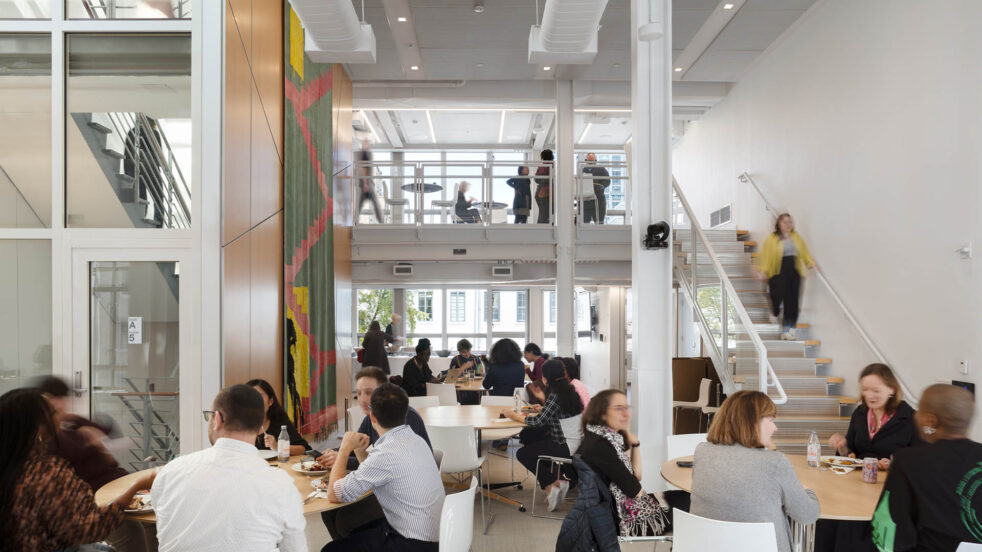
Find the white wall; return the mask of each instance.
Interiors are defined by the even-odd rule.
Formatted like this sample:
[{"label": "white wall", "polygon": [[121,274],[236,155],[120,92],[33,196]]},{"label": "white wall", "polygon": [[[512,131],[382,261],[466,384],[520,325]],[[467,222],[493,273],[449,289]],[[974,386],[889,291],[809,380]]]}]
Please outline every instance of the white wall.
[{"label": "white wall", "polygon": [[[981,383],[982,357],[982,303],[978,260],[961,260],[954,250],[972,239],[981,248],[982,170],[982,110],[977,99],[982,96],[982,36],[976,28],[982,17],[982,1],[919,2],[828,0],[817,4],[765,54],[732,91],[702,120],[692,123],[674,155],[674,171],[704,226],[711,210],[730,202],[736,226],[751,229],[759,241],[771,223],[748,186],[737,182],[736,175],[748,170],[778,207],[790,211],[826,275],[878,345],[915,393],[938,380],[965,379]],[[814,279],[807,282],[802,320],[813,324],[812,337],[823,340],[822,355],[834,358],[832,373],[848,378],[848,393],[855,393],[855,375],[872,356],[856,338]],[[968,359],[972,368],[968,377],[958,374],[958,359]],[[973,435],[982,436],[978,423]]]}]

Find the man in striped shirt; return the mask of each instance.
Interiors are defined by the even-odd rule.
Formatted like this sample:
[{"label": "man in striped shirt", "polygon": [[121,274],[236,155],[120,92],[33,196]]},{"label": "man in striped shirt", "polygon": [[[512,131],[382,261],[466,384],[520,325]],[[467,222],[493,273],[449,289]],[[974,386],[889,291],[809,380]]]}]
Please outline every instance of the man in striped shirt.
[{"label": "man in striped shirt", "polygon": [[[327,543],[322,552],[353,551],[437,552],[442,507],[445,496],[441,477],[428,444],[407,425],[408,397],[403,388],[385,382],[372,393],[369,415],[372,425],[380,436],[357,470],[346,475],[346,463],[336,462],[332,468],[328,488],[328,499],[334,503],[352,502],[368,491],[372,491],[382,508],[386,518],[361,527],[344,539]],[[352,452],[364,450],[368,445],[368,436],[357,432],[346,432],[337,455],[346,459]]]}]

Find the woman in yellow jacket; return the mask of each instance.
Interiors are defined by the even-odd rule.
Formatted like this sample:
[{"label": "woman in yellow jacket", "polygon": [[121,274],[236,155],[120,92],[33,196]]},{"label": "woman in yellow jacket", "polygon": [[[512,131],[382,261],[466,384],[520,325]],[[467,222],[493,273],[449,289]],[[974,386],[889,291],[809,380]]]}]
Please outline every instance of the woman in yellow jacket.
[{"label": "woman in yellow jacket", "polygon": [[798,318],[801,282],[808,269],[816,266],[804,241],[798,233],[794,231],[792,217],[787,213],[783,213],[777,219],[774,232],[765,239],[757,265],[758,277],[768,281],[769,294],[773,316],[777,318],[783,302],[784,307],[782,340],[795,340],[794,330]]}]

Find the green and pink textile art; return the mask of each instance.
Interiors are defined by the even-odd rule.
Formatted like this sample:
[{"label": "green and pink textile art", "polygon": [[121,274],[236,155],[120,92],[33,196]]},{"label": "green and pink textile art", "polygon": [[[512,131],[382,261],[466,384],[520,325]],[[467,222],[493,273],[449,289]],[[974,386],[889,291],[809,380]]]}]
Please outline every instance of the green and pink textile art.
[{"label": "green and pink textile art", "polygon": [[302,433],[324,438],[337,422],[335,326],[332,175],[330,171],[333,166],[332,105],[332,64],[313,63],[305,54],[302,25],[290,5],[286,2],[284,22],[284,62],[285,91],[284,114],[284,224],[285,388],[284,407]]}]

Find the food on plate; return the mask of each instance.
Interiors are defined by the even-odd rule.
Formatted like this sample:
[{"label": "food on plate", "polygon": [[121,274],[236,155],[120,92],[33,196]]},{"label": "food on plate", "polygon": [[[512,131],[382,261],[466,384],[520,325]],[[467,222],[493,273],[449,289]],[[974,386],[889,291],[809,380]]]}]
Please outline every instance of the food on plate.
[{"label": "food on plate", "polygon": [[316,490],[326,491],[328,487],[328,481],[324,479],[317,479],[312,481],[312,485]]},{"label": "food on plate", "polygon": [[309,461],[305,462],[302,462],[300,466],[301,470],[310,472],[315,471],[324,471],[326,468],[320,464],[315,461]]},{"label": "food on plate", "polygon": [[148,509],[150,504],[150,497],[148,493],[144,492],[137,492],[131,500],[125,509],[128,510],[141,510]]}]

